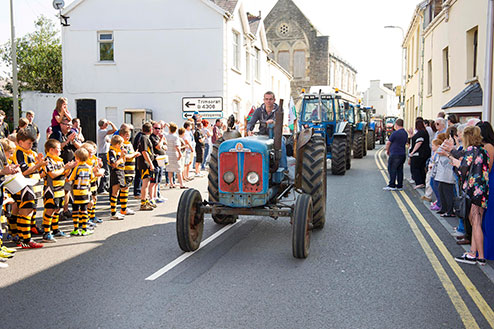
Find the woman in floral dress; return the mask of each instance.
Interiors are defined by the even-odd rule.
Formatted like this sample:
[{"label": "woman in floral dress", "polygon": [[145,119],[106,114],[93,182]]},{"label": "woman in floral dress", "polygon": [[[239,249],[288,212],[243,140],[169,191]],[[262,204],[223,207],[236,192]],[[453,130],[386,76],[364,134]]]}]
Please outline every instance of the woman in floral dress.
[{"label": "woman in floral dress", "polygon": [[487,203],[489,194],[489,156],[486,150],[482,146],[482,142],[481,131],[479,127],[466,127],[463,134],[463,142],[465,149],[464,156],[461,161],[450,156],[450,159],[457,172],[461,182],[461,188],[466,194],[470,204],[469,217],[472,228],[471,247],[469,251],[460,256],[455,258],[456,261],[469,264],[476,264],[485,265],[486,261],[484,255],[482,225],[482,219],[484,211],[487,207]]}]

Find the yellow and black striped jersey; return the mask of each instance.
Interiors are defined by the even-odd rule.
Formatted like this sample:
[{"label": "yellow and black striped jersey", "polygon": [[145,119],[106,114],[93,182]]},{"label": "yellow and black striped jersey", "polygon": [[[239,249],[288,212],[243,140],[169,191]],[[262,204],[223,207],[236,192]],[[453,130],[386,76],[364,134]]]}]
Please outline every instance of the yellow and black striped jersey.
[{"label": "yellow and black striped jersey", "polygon": [[[19,166],[22,172],[23,172],[36,165],[36,160],[37,154],[32,150],[27,150],[19,146],[17,146],[16,150],[13,156],[13,163]],[[41,196],[43,189],[43,183],[40,176],[39,171],[36,171],[27,176],[29,178],[36,179],[39,181],[33,186],[33,190],[37,198]]]},{"label": "yellow and black striped jersey", "polygon": [[125,166],[125,165],[122,161],[115,169],[112,165],[116,164],[117,161],[122,154],[122,150],[120,149],[118,149],[112,146],[111,145],[108,154],[107,152],[107,157],[108,163],[112,171],[113,170],[117,169],[118,170],[124,170]]},{"label": "yellow and black striped jersey", "polygon": [[54,198],[60,198],[64,197],[65,193],[64,189],[65,181],[65,176],[66,175],[62,174],[54,178],[50,177],[49,172],[57,171],[64,168],[64,163],[62,158],[48,154],[45,158],[46,165],[41,169],[45,172],[44,185],[44,194],[51,193]]},{"label": "yellow and black striped jersey", "polygon": [[[124,168],[125,172],[125,176],[132,176],[132,178],[135,174],[135,158],[129,158],[131,159],[126,159]],[[126,152],[126,154],[131,154],[135,152],[133,148],[133,144],[128,141],[124,143],[122,147]]]},{"label": "yellow and black striped jersey", "polygon": [[68,180],[72,185],[72,191],[75,204],[84,204],[89,202],[90,196],[90,188],[91,180],[94,176],[91,167],[86,163],[79,163],[73,170]]}]

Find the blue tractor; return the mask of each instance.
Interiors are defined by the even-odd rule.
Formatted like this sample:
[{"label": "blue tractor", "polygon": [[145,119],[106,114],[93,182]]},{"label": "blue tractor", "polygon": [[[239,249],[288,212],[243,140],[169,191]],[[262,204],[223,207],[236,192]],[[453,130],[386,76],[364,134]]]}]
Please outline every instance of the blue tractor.
[{"label": "blue tractor", "polygon": [[366,116],[360,105],[354,105],[349,102],[345,101],[344,103],[345,113],[346,120],[347,120],[352,132],[352,136],[351,143],[353,151],[353,157],[358,159],[359,158],[363,158],[367,153],[367,143],[368,125],[366,121]]},{"label": "blue tractor", "polygon": [[365,118],[365,122],[367,122],[368,129],[367,138],[367,150],[372,150],[375,148],[376,136],[376,123],[372,118],[375,113],[375,109],[373,107],[365,106],[366,107],[361,107],[361,109],[364,113]]},{"label": "blue tractor", "polygon": [[[203,200],[199,191],[195,189],[189,189],[182,194],[178,205],[176,227],[178,243],[182,250],[188,252],[199,249],[202,238],[204,223],[204,214],[211,214],[215,223],[222,225],[234,223],[240,215],[280,217],[290,217],[292,226],[292,253],[295,258],[307,258],[309,251],[311,229],[320,229],[325,225],[326,203],[326,148],[323,138],[311,129],[305,129],[296,135],[296,167],[294,180],[289,178],[287,169],[280,166],[282,158],[282,135],[283,121],[282,100],[280,106],[276,114],[276,127],[270,127],[270,136],[261,136],[241,137],[237,131],[229,131],[214,144],[209,164],[208,187],[209,200]],[[229,120],[229,128],[233,127],[234,120]],[[292,205],[289,201],[296,201]]]},{"label": "blue tractor", "polygon": [[316,94],[307,94],[303,95],[301,110],[298,119],[300,128],[313,128],[316,133],[322,136],[326,146],[327,158],[331,160],[331,170],[333,175],[344,175],[346,171],[351,168],[351,128],[345,120],[343,104],[341,96],[336,93],[323,93],[320,92]]}]

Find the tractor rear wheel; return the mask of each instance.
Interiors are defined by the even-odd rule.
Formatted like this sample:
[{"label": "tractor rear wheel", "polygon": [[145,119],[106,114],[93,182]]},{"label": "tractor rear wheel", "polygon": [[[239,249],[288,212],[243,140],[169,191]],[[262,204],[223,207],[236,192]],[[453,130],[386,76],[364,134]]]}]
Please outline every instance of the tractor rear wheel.
[{"label": "tractor rear wheel", "polygon": [[346,135],[346,170],[352,169],[351,168],[351,154],[352,150],[351,143],[352,138],[351,133],[352,135],[352,130],[350,126],[348,125],[347,125],[344,130],[344,132]]},{"label": "tractor rear wheel", "polygon": [[353,142],[353,154],[354,158],[359,158],[357,159],[363,158],[363,150],[364,146],[363,141],[363,135],[361,131],[357,131],[356,133],[355,131]]},{"label": "tractor rear wheel", "polygon": [[[301,188],[304,193],[309,195],[312,197],[313,209],[313,228],[323,228],[325,223],[326,209],[327,175],[327,169],[326,150],[324,138],[317,136],[313,136],[311,140],[304,146],[303,151],[298,154],[302,154],[301,170],[296,172],[300,172],[302,177],[301,182]],[[344,146],[341,150],[341,156],[344,162]],[[345,170],[344,163],[342,165],[343,172]]]},{"label": "tractor rear wheel", "polygon": [[202,199],[200,192],[194,189],[190,189],[182,193],[178,204],[176,225],[177,239],[180,247],[183,251],[188,252],[197,250],[199,247],[202,239],[204,224],[204,213],[201,211]]},{"label": "tractor rear wheel", "polygon": [[369,136],[367,132],[366,131],[364,135],[363,133],[363,148],[362,152],[364,157],[367,155],[367,151],[368,139]]},{"label": "tractor rear wheel", "polygon": [[370,130],[368,131],[367,140],[367,150],[373,150],[375,147],[375,139],[374,130]]},{"label": "tractor rear wheel", "polygon": [[343,137],[335,137],[333,140],[331,151],[332,149],[331,160],[331,169],[333,175],[344,175],[346,170],[346,139]]},{"label": "tractor rear wheel", "polygon": [[294,258],[305,258],[309,255],[311,227],[310,227],[313,217],[313,206],[311,196],[307,194],[300,194],[297,198],[292,219],[292,250]]},{"label": "tractor rear wheel", "polygon": [[[216,143],[212,145],[212,150],[209,162],[208,187],[209,202],[214,203],[219,203],[218,168],[219,170],[218,161],[218,152],[219,146],[225,139],[221,138],[216,141]],[[234,215],[212,215],[214,222],[221,225],[225,225],[235,223],[238,217]]]}]

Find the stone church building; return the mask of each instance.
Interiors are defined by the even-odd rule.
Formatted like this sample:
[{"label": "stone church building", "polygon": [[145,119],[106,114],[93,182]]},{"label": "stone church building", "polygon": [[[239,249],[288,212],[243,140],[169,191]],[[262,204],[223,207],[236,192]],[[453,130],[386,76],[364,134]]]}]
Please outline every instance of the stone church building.
[{"label": "stone church building", "polygon": [[330,86],[338,89],[347,94],[352,100],[356,101],[357,88],[356,81],[357,70],[339,56],[329,42],[329,36],[322,35],[302,12],[292,0],[279,0],[264,20],[269,47],[272,51],[271,56],[294,77],[291,83],[291,94],[295,101],[299,101],[302,88],[308,92],[311,86]]}]

